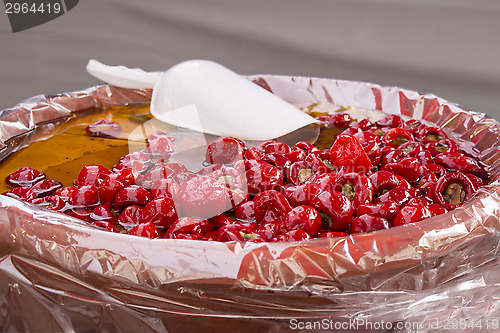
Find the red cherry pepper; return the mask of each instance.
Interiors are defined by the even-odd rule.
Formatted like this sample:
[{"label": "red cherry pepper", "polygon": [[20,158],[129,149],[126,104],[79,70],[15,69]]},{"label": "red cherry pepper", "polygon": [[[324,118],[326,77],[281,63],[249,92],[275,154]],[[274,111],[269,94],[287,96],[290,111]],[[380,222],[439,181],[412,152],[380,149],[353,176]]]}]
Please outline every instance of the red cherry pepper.
[{"label": "red cherry pepper", "polygon": [[373,142],[380,144],[382,143],[382,141],[379,136],[370,131],[363,131],[353,134],[353,135],[359,142],[363,147]]},{"label": "red cherry pepper", "polygon": [[255,217],[255,202],[253,201],[245,201],[247,202],[240,203],[236,208],[233,213],[236,218],[242,221],[251,222],[255,222],[256,218]]},{"label": "red cherry pepper", "polygon": [[160,238],[161,234],[153,223],[149,222],[150,223],[143,223],[139,224],[129,231],[128,234],[131,235],[140,236],[154,239],[155,238]]},{"label": "red cherry pepper", "polygon": [[382,140],[385,146],[394,147],[400,147],[402,144],[413,141],[415,140],[413,135],[410,132],[403,128],[399,127],[390,130],[383,135]]},{"label": "red cherry pepper", "polygon": [[442,176],[446,173],[447,173],[446,169],[442,166],[438,164],[430,163],[429,163],[422,166],[423,174],[424,175],[430,173],[431,173],[435,174],[437,178],[443,177]]},{"label": "red cherry pepper", "polygon": [[410,203],[412,204],[407,204],[403,207],[401,209],[398,215],[394,220],[393,223],[394,226],[398,226],[421,221],[428,218],[432,217],[432,214],[428,207],[420,203]]},{"label": "red cherry pepper", "polygon": [[443,206],[439,204],[435,203],[432,203],[428,205],[428,207],[430,211],[432,216],[434,216],[444,214],[448,212],[448,210]]},{"label": "red cherry pepper", "polygon": [[74,207],[63,211],[63,213],[69,216],[88,222],[94,222],[94,221],[91,216],[93,209],[91,208],[84,208]]},{"label": "red cherry pepper", "polygon": [[116,136],[121,130],[120,125],[112,121],[105,119],[101,119],[91,124],[86,127],[86,131],[88,135],[95,136],[103,137],[110,136]]},{"label": "red cherry pepper", "polygon": [[173,145],[171,141],[168,137],[164,136],[160,136],[153,139],[149,139],[146,147],[144,151],[150,155],[152,160],[156,162],[164,161],[169,159],[174,151]]},{"label": "red cherry pepper", "polygon": [[173,179],[169,178],[163,178],[165,179],[160,179],[152,183],[152,187],[150,190],[154,198],[160,198],[164,197],[169,198],[174,198],[179,188],[179,186]]},{"label": "red cherry pepper", "polygon": [[103,166],[99,165],[87,165],[82,168],[76,178],[74,182],[75,187],[89,185],[98,186],[108,175],[112,173],[110,170]]},{"label": "red cherry pepper", "polygon": [[432,141],[427,144],[427,150],[433,155],[431,156],[435,156],[441,153],[450,152],[458,152],[458,146],[456,142],[450,139],[441,139],[443,140],[436,141]]},{"label": "red cherry pepper", "polygon": [[425,195],[426,193],[430,191],[437,181],[438,179],[436,175],[432,173],[428,173],[423,175],[418,179],[414,182],[414,186],[421,191],[421,193]]},{"label": "red cherry pepper", "polygon": [[89,207],[98,205],[99,201],[98,191],[96,187],[92,185],[84,185],[86,186],[77,187],[71,194],[68,200],[68,204],[74,207]]},{"label": "red cherry pepper", "polygon": [[445,167],[451,170],[458,171],[465,173],[471,173],[480,169],[478,163],[473,159],[461,153],[457,152],[448,152],[444,153],[441,153],[435,156],[434,161],[437,164],[443,165]]},{"label": "red cherry pepper", "polygon": [[282,142],[272,141],[267,141],[261,145],[261,149],[263,150],[264,154],[277,153],[282,153],[282,154],[291,152],[291,148],[286,144]]},{"label": "red cherry pepper", "polygon": [[264,163],[253,166],[246,171],[246,177],[248,190],[248,194],[255,195],[263,191],[270,190],[274,190],[281,191],[283,184],[283,177],[279,169],[274,166],[267,163]]},{"label": "red cherry pepper", "polygon": [[445,139],[449,139],[445,132],[441,129],[437,127],[431,126],[429,127],[425,126],[421,126],[416,130],[415,134],[415,138],[419,141],[425,144],[428,144],[429,142],[438,141]]},{"label": "red cherry pepper", "polygon": [[[218,241],[218,230],[213,230],[208,232],[203,236],[198,236],[200,238],[202,237],[206,237],[208,241]],[[197,235],[191,235],[193,236],[197,236]],[[179,236],[178,239],[180,239]]]},{"label": "red cherry pepper", "polygon": [[194,179],[198,177],[198,174],[195,173],[190,171],[188,171],[184,172],[176,173],[170,176],[170,177],[176,184],[181,185],[185,183],[190,180]]},{"label": "red cherry pepper", "polygon": [[151,188],[152,184],[159,179],[172,178],[174,175],[188,171],[185,165],[180,163],[175,163],[158,163],[153,166],[140,180],[140,185],[146,188]]},{"label": "red cherry pepper", "polygon": [[198,235],[202,236],[206,233],[210,231],[214,230],[214,224],[211,222],[205,219],[186,217],[181,217],[173,223],[165,233],[164,238],[168,238],[175,239],[180,234],[187,234]]},{"label": "red cherry pepper", "polygon": [[266,241],[270,241],[277,236],[281,234],[281,223],[277,222],[269,222],[261,225],[257,228],[256,233],[262,236]]},{"label": "red cherry pepper", "polygon": [[48,195],[50,196],[45,196],[40,198],[36,198],[31,201],[31,203],[39,206],[45,208],[56,211],[62,211],[66,204],[62,198],[54,195]]},{"label": "red cherry pepper", "polygon": [[416,157],[423,149],[420,143],[419,143],[415,141],[409,141],[405,143],[404,143],[398,147],[398,148],[402,150],[406,156]]},{"label": "red cherry pepper", "polygon": [[304,160],[311,169],[313,170],[314,174],[319,174],[328,173],[334,171],[334,167],[331,162],[330,151],[321,151],[317,150],[308,154]]},{"label": "red cherry pepper", "polygon": [[112,204],[114,201],[116,196],[121,189],[125,187],[125,184],[121,181],[122,177],[118,174],[113,173],[109,175],[102,181],[98,187],[99,196],[101,203],[108,204]]},{"label": "red cherry pepper", "polygon": [[[308,205],[311,201],[321,190],[320,185],[315,183],[308,183],[302,185],[292,186],[288,186],[283,189],[283,194],[292,206]],[[331,187],[333,189],[333,182]]]},{"label": "red cherry pepper", "polygon": [[356,213],[358,217],[366,214],[377,217],[381,217],[390,222],[392,222],[399,212],[399,208],[397,203],[391,200],[386,201],[381,203],[375,204],[362,204],[357,207]]},{"label": "red cherry pepper", "polygon": [[114,223],[118,222],[118,215],[117,215],[113,212],[112,207],[110,204],[101,204],[94,209],[91,214],[91,218],[94,220],[99,221],[106,221]]},{"label": "red cherry pepper", "polygon": [[325,191],[320,193],[311,201],[311,205],[319,211],[323,222],[333,231],[345,231],[353,219],[353,209],[350,201],[346,196],[339,192],[335,191]]},{"label": "red cherry pepper", "polygon": [[321,217],[319,213],[316,209],[312,207],[307,205],[298,206],[289,211],[284,217],[281,223],[280,230],[283,234],[284,233],[294,230],[302,230],[308,233],[310,237],[314,237],[320,230],[321,226]]},{"label": "red cherry pepper", "polygon": [[245,146],[242,146],[240,141],[242,141],[232,137],[222,137],[215,140],[215,141],[208,145],[206,152],[206,162],[213,164],[229,164],[234,162],[234,161],[243,159],[244,152]]},{"label": "red cherry pepper", "polygon": [[226,166],[223,164],[211,164],[198,170],[197,174],[201,176],[205,176],[210,174],[214,172],[215,171],[223,169]]},{"label": "red cherry pepper", "polygon": [[275,166],[281,171],[289,164],[290,164],[290,160],[284,155],[286,154],[276,153],[270,153],[263,156],[262,159],[264,161]]},{"label": "red cherry pepper", "polygon": [[392,226],[387,220],[381,217],[374,216],[366,214],[361,216],[354,219],[351,224],[351,231],[353,234],[356,233],[373,232],[378,230],[387,229],[391,228]]},{"label": "red cherry pepper", "polygon": [[7,192],[3,193],[5,195],[19,200],[28,202],[36,198],[36,194],[32,191],[30,187],[24,186],[20,186],[22,187],[16,187]]},{"label": "red cherry pepper", "polygon": [[373,167],[369,158],[360,143],[355,137],[348,135],[340,135],[333,144],[330,150],[330,156],[332,165],[347,172],[351,172],[368,173]]},{"label": "red cherry pepper", "polygon": [[139,223],[145,223],[152,222],[157,228],[162,229],[167,229],[178,219],[178,215],[175,206],[174,202],[171,198],[167,198],[163,198],[153,199],[145,205],[141,212]]},{"label": "red cherry pepper", "polygon": [[311,238],[309,234],[303,230],[298,229],[300,230],[293,230],[279,235],[272,239],[271,238],[271,242],[292,242],[306,240]]},{"label": "red cherry pepper", "polygon": [[360,128],[356,127],[348,127],[350,128],[346,128],[344,131],[340,133],[341,135],[345,134],[350,135],[354,135],[363,131]]},{"label": "red cherry pepper", "polygon": [[382,118],[376,121],[375,124],[380,127],[397,127],[402,126],[403,122],[400,116],[391,114],[387,115],[386,115]]},{"label": "red cherry pepper", "polygon": [[209,218],[218,215],[227,210],[230,206],[230,202],[227,193],[226,187],[211,177],[207,176],[202,176],[190,180],[181,185],[175,197],[175,202],[183,215],[201,218]]},{"label": "red cherry pepper", "polygon": [[468,173],[464,173],[465,176],[472,182],[473,186],[473,192],[476,192],[483,184],[483,180],[479,177],[473,174]]},{"label": "red cherry pepper", "polygon": [[370,175],[369,178],[371,182],[374,187],[374,196],[377,197],[382,194],[396,187],[401,186],[398,177],[392,173],[388,171],[379,171]]},{"label": "red cherry pepper", "polygon": [[410,191],[411,192],[415,190],[407,180],[401,176],[397,175],[395,175],[399,182],[399,186],[400,186]]},{"label": "red cherry pepper", "polygon": [[149,154],[143,151],[138,151],[127,154],[120,159],[120,162],[113,167],[113,172],[117,172],[121,170],[126,168],[130,168],[139,172],[144,172],[150,167],[151,163]]},{"label": "red cherry pepper", "polygon": [[419,203],[417,204],[422,204],[427,207],[429,206],[429,201],[422,197],[415,197],[411,199],[410,199],[407,204],[414,204]]},{"label": "red cherry pepper", "polygon": [[261,224],[271,222],[277,222],[282,221],[284,217],[292,208],[286,198],[279,192],[272,190],[269,190],[262,192],[255,196],[254,200],[255,206],[254,204],[256,223]]},{"label": "red cherry pepper", "polygon": [[174,142],[177,138],[176,136],[170,135],[169,134],[165,132],[160,130],[157,130],[152,133],[148,135],[147,140],[148,142],[154,140],[158,139],[156,138],[164,137],[168,138],[170,141]]},{"label": "red cherry pepper", "polygon": [[380,163],[382,167],[390,163],[396,163],[401,159],[407,156],[407,153],[401,149],[397,148],[388,147],[384,147],[382,150],[382,157]]},{"label": "red cherry pepper", "polygon": [[288,159],[291,163],[304,160],[306,158],[307,154],[302,150],[293,150],[289,153],[287,153],[283,154],[284,157]]},{"label": "red cherry pepper", "polygon": [[410,119],[403,124],[403,128],[407,129],[410,133],[415,134],[415,133],[422,124],[419,120],[415,119]]},{"label": "red cherry pepper", "polygon": [[347,196],[352,203],[355,209],[359,204],[363,204],[372,202],[373,198],[374,191],[374,187],[370,180],[366,175],[355,173],[346,173],[348,174],[341,175],[335,183],[333,189]]},{"label": "red cherry pepper", "polygon": [[120,210],[129,205],[135,205],[144,206],[154,198],[151,193],[145,189],[137,185],[132,185],[122,188],[116,195],[114,201],[114,209]]},{"label": "red cherry pepper", "polygon": [[139,172],[131,168],[124,168],[116,172],[117,176],[118,174],[118,178],[125,186],[136,185],[137,180],[139,177]]},{"label": "red cherry pepper", "polygon": [[71,186],[65,186],[59,189],[54,192],[54,195],[61,197],[64,201],[67,201],[69,198],[71,194],[76,188],[77,187]]},{"label": "red cherry pepper", "polygon": [[412,182],[417,180],[421,176],[422,172],[421,164],[417,158],[413,157],[406,157],[401,159],[395,163],[388,163],[382,167],[382,171],[388,171],[401,176],[407,180],[408,182]]},{"label": "red cherry pepper", "polygon": [[218,240],[222,242],[234,241],[243,242],[247,241],[250,242],[263,242],[267,241],[265,237],[258,233],[257,230],[258,225],[254,223],[241,223],[237,222],[232,224],[226,225],[218,229]]},{"label": "red cherry pepper", "polygon": [[474,185],[467,176],[460,172],[450,172],[441,177],[435,185],[435,186],[432,190],[432,195],[434,202],[440,204],[450,211],[462,205],[465,201],[469,200],[474,193]]},{"label": "red cherry pepper", "polygon": [[111,232],[119,233],[119,231],[111,222],[103,220],[99,220],[97,221],[93,221],[92,224],[103,228]]},{"label": "red cherry pepper", "polygon": [[321,121],[324,125],[325,127],[330,128],[344,128],[348,127],[352,119],[348,113],[334,113],[336,114],[331,114],[323,116],[317,117],[317,120]]},{"label": "red cherry pepper", "polygon": [[45,174],[35,169],[25,166],[15,171],[6,177],[5,180],[8,185],[12,187],[30,187],[37,182],[46,178]]},{"label": "red cherry pepper", "polygon": [[310,166],[308,162],[304,161],[299,161],[292,164],[286,169],[286,173],[285,177],[288,183],[291,183],[295,185],[300,185],[307,182],[312,178],[314,174],[314,170]]},{"label": "red cherry pepper", "polygon": [[121,213],[118,218],[118,223],[127,230],[129,230],[136,226],[139,222],[140,216],[141,216],[142,208],[141,206],[134,205],[130,205],[125,208]]},{"label": "red cherry pepper", "polygon": [[423,150],[417,154],[416,157],[419,161],[421,165],[426,165],[424,164],[432,163],[433,160],[432,155],[429,151],[425,150]]},{"label": "red cherry pepper", "polygon": [[244,154],[244,158],[248,160],[254,160],[261,159],[264,155],[259,147],[252,147],[247,150],[246,150]]},{"label": "red cherry pepper", "polygon": [[363,147],[372,164],[372,165],[377,166],[381,162],[382,156],[382,150],[378,143],[374,141],[372,141]]},{"label": "red cherry pepper", "polygon": [[228,218],[230,217],[225,213],[223,213],[214,217],[210,218],[210,220],[214,225],[217,229],[225,225],[230,224],[237,222],[237,221],[232,218]]},{"label": "red cherry pepper", "polygon": [[306,141],[299,141],[301,142],[297,142],[296,144],[292,146],[292,150],[299,150],[304,151],[306,155],[309,155],[311,152],[319,150],[314,145]]},{"label": "red cherry pepper", "polygon": [[226,187],[229,191],[238,189],[242,190],[246,190],[245,175],[244,171],[235,168],[229,167],[224,167],[217,170],[207,175],[214,179],[218,182]]},{"label": "red cherry pepper", "polygon": [[374,201],[375,204],[383,203],[390,200],[390,201],[394,201],[398,206],[399,207],[401,207],[407,203],[410,199],[414,197],[413,193],[409,190],[400,186],[392,189],[377,197]]},{"label": "red cherry pepper", "polygon": [[42,197],[54,194],[58,189],[62,188],[62,183],[58,181],[50,179],[44,179],[40,181],[39,181],[32,186],[31,188],[37,197]]}]

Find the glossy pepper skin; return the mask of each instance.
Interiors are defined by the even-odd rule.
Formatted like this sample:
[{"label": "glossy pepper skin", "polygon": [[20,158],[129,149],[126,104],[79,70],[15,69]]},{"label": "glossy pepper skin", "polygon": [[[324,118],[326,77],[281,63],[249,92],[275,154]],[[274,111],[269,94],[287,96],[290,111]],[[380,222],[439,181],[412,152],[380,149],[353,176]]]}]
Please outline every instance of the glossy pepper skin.
[{"label": "glossy pepper skin", "polygon": [[273,190],[269,190],[260,193],[254,198],[254,202],[255,218],[257,223],[260,224],[271,222],[281,222],[287,213],[293,209],[285,197],[279,192]]},{"label": "glossy pepper skin", "polygon": [[208,232],[214,230],[215,227],[213,223],[205,219],[186,217],[182,217],[172,223],[164,235],[164,238],[169,238],[173,239],[177,238],[181,234],[188,234],[204,236]]},{"label": "glossy pepper skin", "polygon": [[371,232],[384,229],[387,229],[393,226],[388,221],[381,217],[374,216],[366,214],[359,217],[355,218],[351,224],[351,233],[356,233]]},{"label": "glossy pepper skin", "polygon": [[349,199],[342,193],[335,191],[324,191],[319,194],[311,201],[311,205],[319,211],[323,222],[331,231],[345,231],[353,219],[353,208]]},{"label": "glossy pepper skin", "polygon": [[372,183],[368,177],[364,174],[352,173],[346,173],[348,174],[341,175],[335,183],[334,190],[342,193],[348,197],[351,201],[354,208],[355,208],[361,204],[369,203],[373,201],[374,187]]},{"label": "glossy pepper skin", "polygon": [[386,201],[378,204],[363,204],[359,205],[357,209],[357,213],[358,217],[364,215],[370,215],[375,217],[379,217],[383,218],[389,222],[392,222],[399,212],[399,208],[397,203],[391,200]]},{"label": "glossy pepper skin", "polygon": [[440,178],[432,190],[432,197],[435,203],[440,204],[448,210],[452,210],[462,205],[466,201],[470,199],[474,192],[474,185],[467,176],[460,172],[450,172]]},{"label": "glossy pepper skin", "polygon": [[206,152],[206,162],[213,164],[228,164],[234,162],[235,160],[239,160],[243,159],[244,154],[244,150],[246,146],[242,141],[232,137],[222,137],[215,140],[215,141],[208,145]]},{"label": "glossy pepper skin", "polygon": [[176,194],[174,202],[175,202],[179,211],[179,214],[184,214],[187,216],[202,218],[209,218],[218,215],[226,210],[230,205],[226,187],[215,179],[208,176],[203,176],[194,178],[182,184]]},{"label": "glossy pepper skin", "polygon": [[406,157],[401,159],[396,162],[387,164],[382,167],[382,171],[388,171],[397,175],[399,175],[406,179],[409,183],[417,180],[420,176],[422,174],[422,170],[421,165],[418,159],[414,157]]},{"label": "glossy pepper skin", "polygon": [[414,137],[410,132],[403,128],[399,127],[390,130],[384,134],[382,138],[382,142],[387,146],[392,147],[399,147],[403,144],[412,141],[414,141]]},{"label": "glossy pepper skin", "polygon": [[20,168],[9,175],[5,178],[5,182],[12,187],[30,187],[37,182],[41,180],[46,178],[45,174],[35,169],[26,166],[21,168]]},{"label": "glossy pepper skin", "polygon": [[459,152],[447,152],[436,155],[434,159],[435,163],[439,164],[451,170],[459,171],[465,173],[469,173],[474,172],[479,170],[480,168],[477,162],[471,158]]},{"label": "glossy pepper skin", "polygon": [[365,174],[372,170],[373,166],[370,160],[359,141],[354,136],[345,134],[340,134],[330,149],[330,159],[333,166],[343,170],[346,172],[357,172]]},{"label": "glossy pepper skin", "polygon": [[417,222],[432,217],[432,214],[428,207],[423,204],[419,203],[409,203],[400,209],[401,210],[394,220],[393,223],[394,226],[398,226]]},{"label": "glossy pepper skin", "polygon": [[288,232],[294,230],[301,230],[306,231],[308,235],[312,237],[316,235],[320,231],[321,225],[321,218],[319,213],[316,209],[311,206],[305,205],[295,207],[286,214],[282,220],[280,229],[282,233]]},{"label": "glossy pepper skin", "polygon": [[237,222],[235,223],[226,225],[218,229],[218,240],[222,242],[232,241],[243,242],[247,241],[250,242],[264,242],[268,240],[264,236],[257,232],[258,225],[254,223],[245,223]]}]

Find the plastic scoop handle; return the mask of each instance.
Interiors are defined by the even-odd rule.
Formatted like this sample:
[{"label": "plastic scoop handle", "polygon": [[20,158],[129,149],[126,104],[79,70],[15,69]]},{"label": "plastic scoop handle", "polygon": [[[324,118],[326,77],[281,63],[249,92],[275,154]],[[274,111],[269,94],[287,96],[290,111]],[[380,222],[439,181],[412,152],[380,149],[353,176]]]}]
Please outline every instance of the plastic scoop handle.
[{"label": "plastic scoop handle", "polygon": [[279,137],[315,122],[316,120],[275,95],[215,62],[200,60],[192,60],[181,63],[162,73],[155,72],[148,73],[138,69],[131,69],[121,66],[107,66],[92,60],[87,67],[88,72],[98,78],[110,84],[127,88],[150,88],[155,80],[151,105],[151,114],[163,122],[200,132],[222,136],[235,136],[243,139],[262,140],[267,140]]}]

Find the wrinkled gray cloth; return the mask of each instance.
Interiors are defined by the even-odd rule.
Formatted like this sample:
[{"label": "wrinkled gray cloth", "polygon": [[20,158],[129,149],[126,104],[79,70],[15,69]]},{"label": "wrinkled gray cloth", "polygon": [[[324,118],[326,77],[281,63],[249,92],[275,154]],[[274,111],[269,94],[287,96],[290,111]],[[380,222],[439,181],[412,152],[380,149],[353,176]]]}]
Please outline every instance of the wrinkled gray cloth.
[{"label": "wrinkled gray cloth", "polygon": [[177,0],[84,0],[63,16],[37,27],[13,34],[4,10],[0,14],[0,109],[11,107],[21,100],[39,94],[51,94],[82,89],[100,83],[85,72],[86,62],[93,57],[107,64],[121,64],[153,71],[166,69],[179,62],[190,59],[208,59],[216,61],[242,74],[277,74],[332,78],[371,82],[434,94],[500,120],[500,19],[500,3],[496,0],[445,0],[441,1],[421,0],[297,0],[293,1]]}]

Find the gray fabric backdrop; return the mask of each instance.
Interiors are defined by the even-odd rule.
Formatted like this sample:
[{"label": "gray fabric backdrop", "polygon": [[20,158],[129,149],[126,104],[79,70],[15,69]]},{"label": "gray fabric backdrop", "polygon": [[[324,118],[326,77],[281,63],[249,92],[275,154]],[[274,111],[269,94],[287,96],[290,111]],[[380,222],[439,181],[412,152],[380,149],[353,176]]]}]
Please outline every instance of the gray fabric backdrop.
[{"label": "gray fabric backdrop", "polygon": [[0,15],[0,109],[10,107],[25,98],[42,93],[54,93],[77,90],[100,83],[85,73],[85,65],[91,57],[108,64],[120,64],[152,70],[163,70],[181,61],[194,58],[215,60],[242,74],[281,74],[335,78],[371,82],[416,90],[423,93],[429,92],[500,120],[500,1],[496,0],[249,0],[82,0],[75,8],[57,19],[26,31],[12,33],[4,9]]}]

